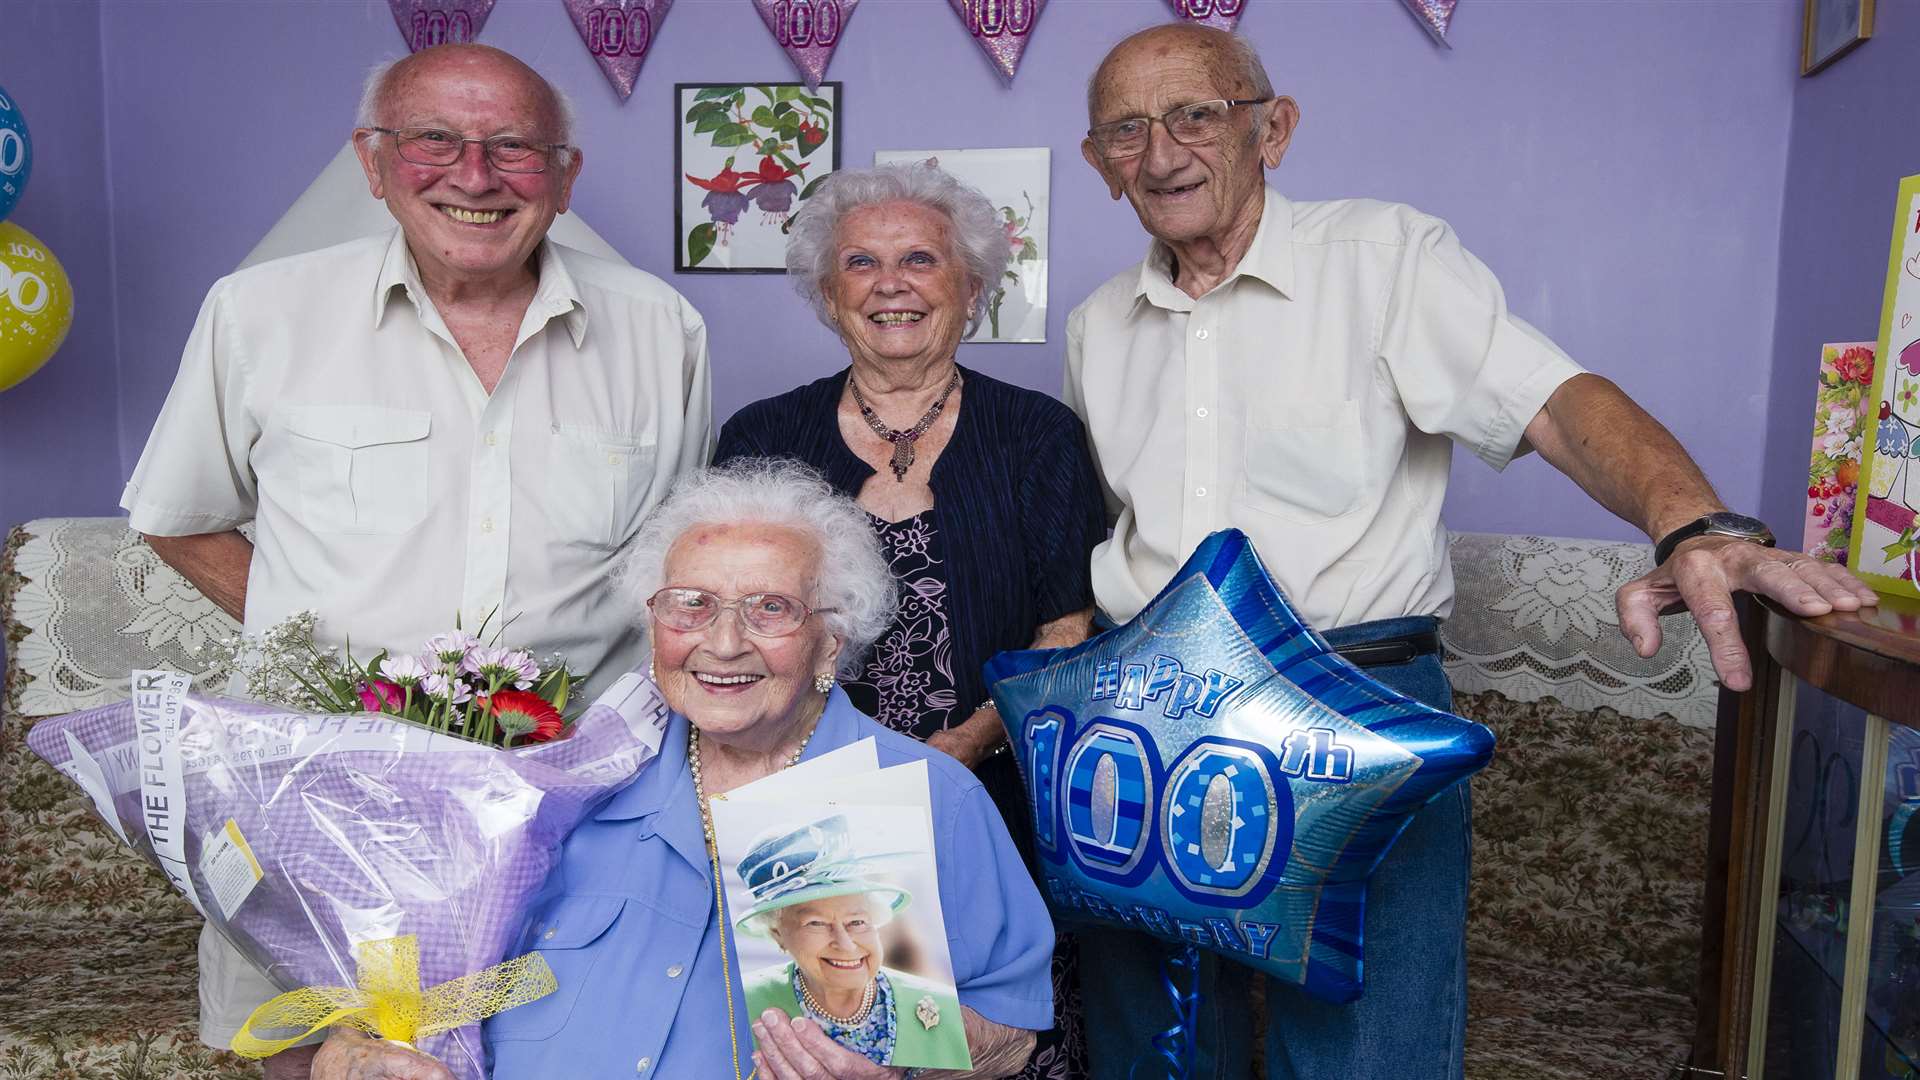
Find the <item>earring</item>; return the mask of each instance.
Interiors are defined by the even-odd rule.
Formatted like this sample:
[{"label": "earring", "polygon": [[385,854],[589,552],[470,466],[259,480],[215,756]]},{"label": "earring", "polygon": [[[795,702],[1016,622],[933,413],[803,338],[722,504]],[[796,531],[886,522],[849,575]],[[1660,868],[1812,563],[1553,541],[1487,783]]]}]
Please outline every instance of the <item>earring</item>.
[{"label": "earring", "polygon": [[655,681],[655,662],[650,657],[649,662],[647,676],[650,682]]},{"label": "earring", "polygon": [[814,687],[819,693],[828,694],[833,690],[836,681],[832,673],[821,673],[814,679]]}]

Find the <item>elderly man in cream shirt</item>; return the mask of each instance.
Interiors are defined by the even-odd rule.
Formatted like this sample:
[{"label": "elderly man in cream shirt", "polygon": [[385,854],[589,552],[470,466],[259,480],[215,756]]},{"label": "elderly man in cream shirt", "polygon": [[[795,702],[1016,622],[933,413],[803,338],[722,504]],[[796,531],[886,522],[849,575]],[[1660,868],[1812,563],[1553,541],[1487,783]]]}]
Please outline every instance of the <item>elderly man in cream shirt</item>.
[{"label": "elderly man in cream shirt", "polygon": [[[582,692],[591,696],[641,660],[640,638],[607,585],[615,553],[676,476],[702,465],[712,449],[705,327],[696,310],[656,277],[545,241],[583,165],[563,98],[534,71],[504,52],[479,46],[439,46],[400,60],[371,77],[354,139],[369,184],[400,224],[392,233],[255,266],[217,282],[207,296],[169,396],[121,503],[158,554],[255,633],[304,608],[317,610],[324,639],[411,653],[437,631],[511,619],[510,640],[591,673]],[[202,1039],[222,1047],[273,988],[216,935],[202,936]],[[269,1058],[269,1077],[306,1076],[311,1047]],[[252,544],[235,528],[252,520]]]},{"label": "elderly man in cream shirt", "polygon": [[[1659,647],[1658,611],[1683,602],[1700,622],[1722,680],[1741,689],[1752,676],[1732,618],[1732,590],[1764,591],[1805,615],[1872,604],[1873,593],[1840,569],[1773,548],[1762,523],[1728,512],[1670,433],[1604,379],[1584,372],[1534,328],[1507,312],[1499,283],[1441,221],[1409,207],[1368,201],[1292,202],[1265,184],[1264,169],[1278,167],[1300,114],[1294,101],[1275,95],[1258,58],[1243,39],[1207,27],[1174,25],[1137,33],[1110,52],[1089,85],[1090,128],[1082,150],[1115,199],[1127,198],[1153,240],[1144,261],[1111,279],[1069,316],[1066,397],[1087,424],[1115,526],[1092,558],[1097,602],[1110,619],[1132,618],[1211,531],[1243,529],[1306,619],[1379,680],[1443,708],[1451,697],[1437,654],[1437,624],[1453,602],[1447,533],[1438,518],[1456,442],[1496,469],[1531,448],[1657,542],[1660,567],[1620,591],[1621,629],[1645,656]],[[1465,1016],[1464,924],[1469,836],[1466,784],[1457,786],[1416,817],[1374,877],[1366,919],[1367,991],[1355,1005],[1333,1006],[1276,983],[1269,987],[1268,1066],[1270,1078],[1459,1077]],[[1161,950],[1140,936],[1092,932],[1082,938],[1082,982],[1096,1077],[1121,1077],[1151,1053],[1150,1036],[1176,1023],[1158,979]],[[1251,1035],[1242,968],[1210,960],[1201,986],[1213,1003],[1197,1025],[1203,1077],[1246,1077]]]}]

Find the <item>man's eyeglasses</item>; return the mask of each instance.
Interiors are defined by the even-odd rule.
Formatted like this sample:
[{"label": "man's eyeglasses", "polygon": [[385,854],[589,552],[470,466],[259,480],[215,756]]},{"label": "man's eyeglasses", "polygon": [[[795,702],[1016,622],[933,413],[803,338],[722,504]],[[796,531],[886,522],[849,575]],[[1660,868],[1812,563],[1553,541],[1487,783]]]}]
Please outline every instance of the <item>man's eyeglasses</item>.
[{"label": "man's eyeglasses", "polygon": [[1123,159],[1144,153],[1149,145],[1151,125],[1157,118],[1175,141],[1183,145],[1199,145],[1217,140],[1229,130],[1231,111],[1236,106],[1262,104],[1272,98],[1257,99],[1218,99],[1179,106],[1158,117],[1138,117],[1119,120],[1093,127],[1087,133],[1103,157],[1110,159]]},{"label": "man's eyeglasses", "polygon": [[487,160],[499,171],[514,173],[543,173],[554,156],[571,149],[567,144],[536,142],[521,136],[499,135],[484,139],[466,138],[455,132],[432,128],[415,128],[394,129],[376,126],[369,129],[393,137],[401,158],[415,164],[433,166],[450,166],[460,159],[468,142],[482,145]]},{"label": "man's eyeglasses", "polygon": [[714,623],[723,609],[735,608],[748,632],[763,637],[782,637],[796,632],[811,614],[838,612],[837,608],[812,609],[797,599],[777,593],[754,593],[729,601],[705,590],[680,587],[668,587],[657,591],[646,603],[656,621],[676,631],[689,632],[703,629]]}]

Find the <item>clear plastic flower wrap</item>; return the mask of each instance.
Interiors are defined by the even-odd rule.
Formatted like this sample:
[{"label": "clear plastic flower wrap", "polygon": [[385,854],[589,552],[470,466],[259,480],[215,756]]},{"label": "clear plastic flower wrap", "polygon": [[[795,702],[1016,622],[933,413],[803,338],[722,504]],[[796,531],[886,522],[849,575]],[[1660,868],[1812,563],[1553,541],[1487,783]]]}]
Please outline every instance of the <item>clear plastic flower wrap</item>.
[{"label": "clear plastic flower wrap", "polygon": [[[355,951],[362,945],[413,935],[418,942],[420,986],[433,987],[498,965],[523,931],[526,903],[544,882],[572,828],[656,756],[668,709],[650,680],[630,673],[585,711],[565,738],[502,749],[443,734],[383,714],[305,714],[243,700],[187,694],[185,675],[136,671],[131,701],[40,721],[28,734],[28,746],[88,792],[103,818],[138,854],[158,866],[215,927],[282,989],[354,987],[363,981]],[[468,1080],[487,1076],[487,1061],[477,1022],[420,1039],[419,1047]]]}]

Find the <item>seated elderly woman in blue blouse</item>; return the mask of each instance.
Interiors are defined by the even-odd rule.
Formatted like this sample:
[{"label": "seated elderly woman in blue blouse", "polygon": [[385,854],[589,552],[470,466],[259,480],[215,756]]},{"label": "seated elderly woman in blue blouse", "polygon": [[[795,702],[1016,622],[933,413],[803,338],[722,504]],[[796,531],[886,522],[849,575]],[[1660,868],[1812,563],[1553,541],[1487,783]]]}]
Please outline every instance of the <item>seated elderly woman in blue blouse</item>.
[{"label": "seated elderly woman in blue blouse", "polygon": [[[792,462],[749,462],[690,475],[653,513],[634,542],[621,586],[637,611],[648,611],[654,674],[671,713],[660,756],[567,839],[560,864],[532,907],[526,948],[543,953],[560,983],[557,992],[489,1019],[484,1029],[496,1080],[584,1077],[762,1080],[899,1080],[907,1070],[881,1065],[832,1041],[809,1014],[791,1018],[777,1007],[750,1013],[729,940],[733,915],[724,908],[705,800],[867,736],[877,738],[880,766],[927,761],[933,809],[936,863],[961,1016],[975,1065],[970,1071],[921,1073],[939,1077],[1002,1077],[1024,1066],[1038,1030],[1050,1024],[1052,923],[991,801],[975,777],[951,759],[866,718],[834,683],[893,616],[895,586],[864,514],[810,470]],[[340,1030],[325,1043],[314,1065],[317,1080],[447,1080],[449,1074],[431,1058]]]},{"label": "seated elderly woman in blue blouse", "polygon": [[[792,224],[786,259],[791,282],[849,354],[847,369],[741,409],[720,431],[715,463],[751,456],[795,458],[821,470],[836,489],[857,500],[901,584],[903,603],[870,649],[858,650],[846,690],[853,704],[896,731],[924,740],[977,770],[1024,849],[1030,830],[1021,784],[981,673],[985,661],[1001,650],[1067,646],[1086,638],[1093,606],[1089,555],[1105,537],[1104,507],[1081,421],[1064,404],[1044,394],[1013,386],[957,364],[958,345],[980,325],[1011,254],[1002,219],[986,197],[934,166],[900,165],[837,172],[824,179]],[[1078,1078],[1088,1073],[1077,1015],[1063,1009],[1025,1076]],[[1070,943],[1063,939],[1056,991],[1076,985]]]}]

